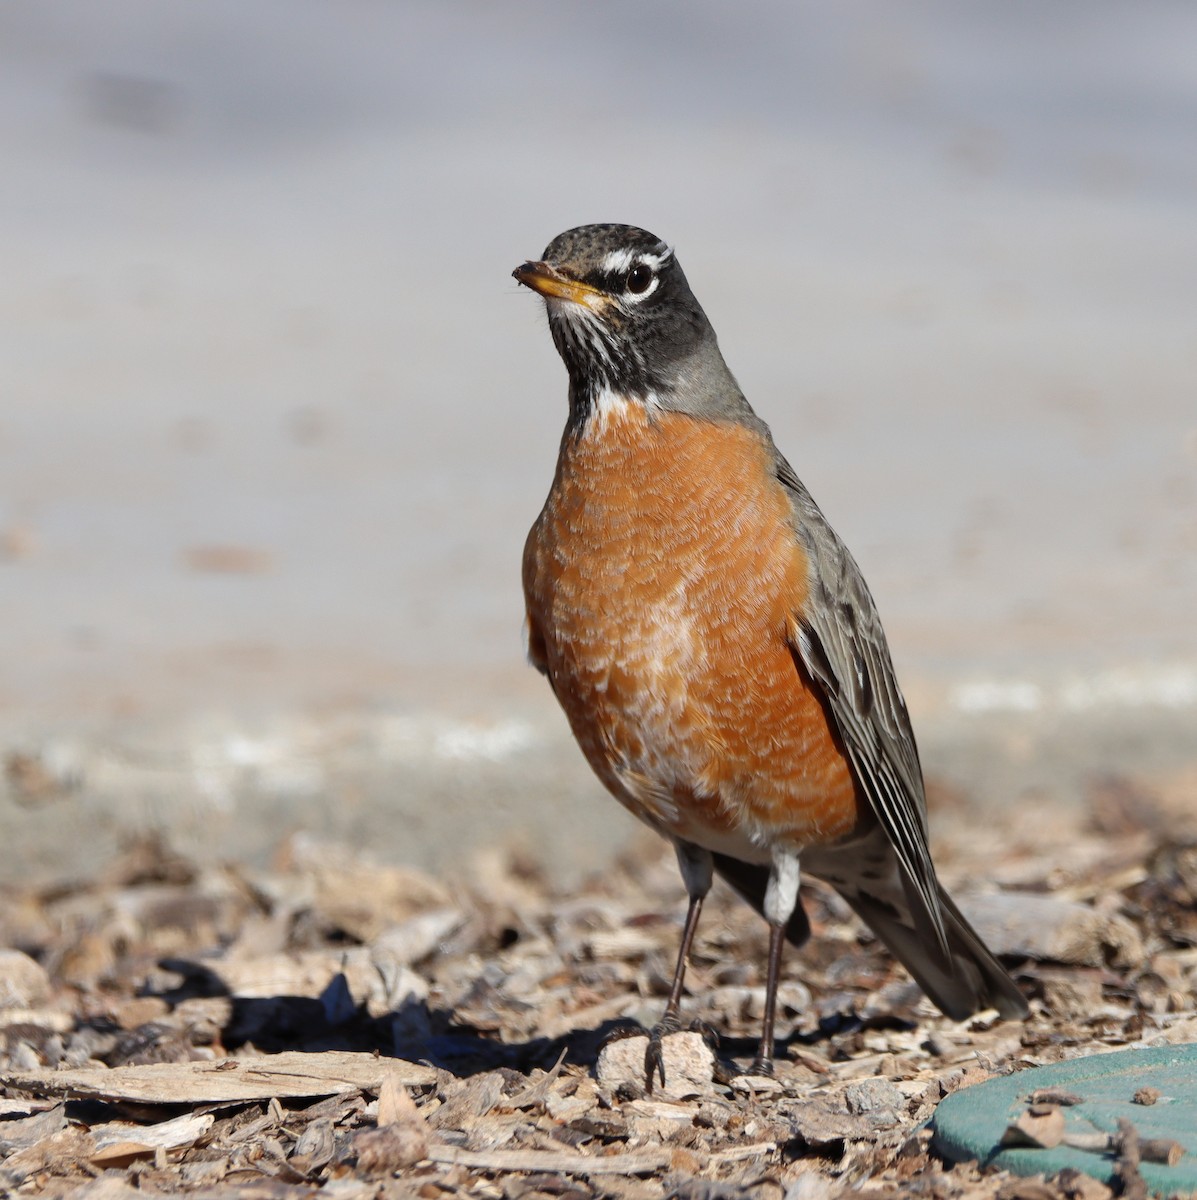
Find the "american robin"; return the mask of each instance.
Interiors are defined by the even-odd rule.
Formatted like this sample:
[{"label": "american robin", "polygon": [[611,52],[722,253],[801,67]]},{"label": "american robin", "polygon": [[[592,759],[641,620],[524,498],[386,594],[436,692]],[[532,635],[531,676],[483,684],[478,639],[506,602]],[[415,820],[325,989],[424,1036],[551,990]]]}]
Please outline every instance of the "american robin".
[{"label": "american robin", "polygon": [[523,561],[528,657],[546,675],[593,770],[624,807],[673,843],[690,902],[663,1022],[652,1031],[646,1056],[647,1084],[662,1070],[661,1037],[678,1026],[684,975],[703,901],[717,872],[767,920],[770,932],[763,1031],[753,1072],[771,1073],[776,998],[783,939],[800,946],[811,932],[799,896],[800,867],[835,887],[945,1014],[959,1021],[989,1006],[1011,1019],[1028,1013],[1022,994],[941,887],[929,851],[924,788],[915,740],[875,605],[859,568],[742,394],[670,245],[641,228],[600,223],[567,230],[512,274],[545,299],[552,338],[569,374],[569,411],[551,491],[527,539]]}]

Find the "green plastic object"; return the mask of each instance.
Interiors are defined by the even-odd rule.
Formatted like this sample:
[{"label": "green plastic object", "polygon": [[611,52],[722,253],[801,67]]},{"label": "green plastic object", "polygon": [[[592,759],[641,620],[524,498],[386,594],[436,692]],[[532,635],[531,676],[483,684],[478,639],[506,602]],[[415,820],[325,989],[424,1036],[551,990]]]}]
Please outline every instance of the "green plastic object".
[{"label": "green plastic object", "polygon": [[[1062,1107],[1066,1134],[1116,1133],[1120,1116],[1132,1121],[1142,1139],[1169,1139],[1179,1143],[1186,1152],[1175,1166],[1143,1161],[1139,1167],[1146,1184],[1157,1196],[1197,1193],[1197,1045],[1185,1044],[1100,1054],[1029,1069],[966,1088],[943,1099],[932,1119],[933,1145],[944,1157],[956,1161],[974,1160],[1022,1175],[1052,1175],[1069,1166],[1107,1183],[1112,1179],[1116,1160],[1112,1154],[1061,1146],[1050,1149],[1001,1146],[1004,1131],[1024,1112],[1033,1093],[1052,1088],[1079,1096],[1082,1102]],[[1135,1093],[1148,1086],[1161,1093],[1154,1104],[1134,1103]]]}]

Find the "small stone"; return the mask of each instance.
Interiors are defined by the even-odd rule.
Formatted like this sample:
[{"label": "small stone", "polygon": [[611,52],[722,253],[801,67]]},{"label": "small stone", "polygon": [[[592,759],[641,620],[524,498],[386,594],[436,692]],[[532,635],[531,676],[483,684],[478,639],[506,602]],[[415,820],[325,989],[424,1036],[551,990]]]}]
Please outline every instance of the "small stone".
[{"label": "small stone", "polygon": [[[686,1031],[667,1035],[663,1040],[663,1056],[666,1084],[661,1085],[659,1077],[654,1080],[653,1096],[660,1099],[681,1099],[698,1095],[708,1095],[712,1090],[715,1062],[712,1050],[700,1033]],[[610,1040],[601,1050],[596,1069],[599,1086],[609,1093],[630,1086],[642,1092],[645,1087],[645,1054],[648,1042],[646,1035]]]},{"label": "small stone", "polygon": [[35,1009],[45,1004],[50,999],[51,989],[49,977],[41,965],[24,953],[13,949],[1,949],[0,954],[0,1008],[11,1009]]},{"label": "small stone", "polygon": [[850,1084],[845,1091],[845,1102],[850,1113],[861,1114],[888,1112],[899,1114],[905,1109],[906,1098],[899,1088],[887,1079],[878,1077],[861,1080]]},{"label": "small stone", "polygon": [[1138,1089],[1133,1096],[1133,1103],[1145,1106],[1155,1105],[1163,1093],[1159,1089],[1149,1086],[1145,1086]]}]

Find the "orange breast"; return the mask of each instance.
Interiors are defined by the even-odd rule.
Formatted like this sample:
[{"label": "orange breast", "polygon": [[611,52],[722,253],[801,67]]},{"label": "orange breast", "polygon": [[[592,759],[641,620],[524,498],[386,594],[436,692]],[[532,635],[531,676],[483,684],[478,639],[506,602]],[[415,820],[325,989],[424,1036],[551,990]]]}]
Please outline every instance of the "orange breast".
[{"label": "orange breast", "polygon": [[773,474],[770,447],[754,429],[617,404],[564,444],[553,489],[526,543],[524,577],[533,654],[542,658],[577,739],[595,771],[622,802],[658,829],[743,858],[766,861],[769,843],[781,837],[796,848],[838,840],[857,824],[857,790],[818,700],[804,682],[791,655],[786,633],[808,597],[808,563],[792,531],[788,498]]}]

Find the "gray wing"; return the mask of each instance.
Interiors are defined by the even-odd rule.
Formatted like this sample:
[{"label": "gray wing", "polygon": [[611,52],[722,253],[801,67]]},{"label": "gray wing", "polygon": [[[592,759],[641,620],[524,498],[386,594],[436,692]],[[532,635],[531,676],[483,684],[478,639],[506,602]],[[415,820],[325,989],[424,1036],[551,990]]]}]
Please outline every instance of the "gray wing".
[{"label": "gray wing", "polygon": [[922,910],[945,954],[950,953],[938,885],[929,850],[924,787],[916,744],[905,702],[898,685],[877,609],[859,568],[789,464],[777,454],[777,476],[789,494],[796,533],[810,560],[810,596],[797,625],[794,649],[802,667],[823,695],[857,782],[868,799],[897,856],[913,905]]}]

